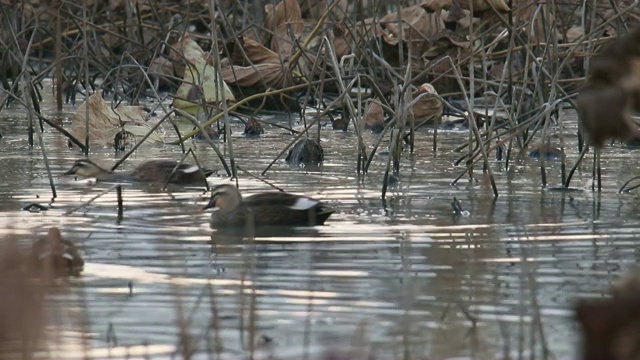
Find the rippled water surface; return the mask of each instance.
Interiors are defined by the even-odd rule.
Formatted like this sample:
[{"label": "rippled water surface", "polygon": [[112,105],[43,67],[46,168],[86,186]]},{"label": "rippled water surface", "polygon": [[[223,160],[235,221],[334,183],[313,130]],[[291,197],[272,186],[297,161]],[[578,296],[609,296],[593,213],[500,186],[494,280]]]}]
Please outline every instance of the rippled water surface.
[{"label": "rippled water surface", "polygon": [[[525,156],[512,162],[509,172],[490,154],[500,196],[494,200],[489,182],[476,165],[473,182],[466,177],[455,187],[449,183],[465,169],[453,163],[463,154],[453,150],[469,137],[465,130],[438,131],[438,152],[431,151],[433,130],[420,129],[414,154],[405,152],[398,184],[391,186],[385,204],[380,197],[386,155],[375,155],[368,175],[356,174],[356,134],[323,129],[321,135],[327,161],[318,169],[292,168],[281,159],[267,172],[266,181],[284,190],[323,199],[337,210],[325,226],[297,230],[292,234],[243,239],[210,231],[207,214],[200,210],[209,197],[202,189],[174,188],[167,192],[144,186],[124,187],[124,221],[117,222],[116,196],[113,190],[85,206],[81,205],[112,186],[60,177],[82,153],[68,148],[66,140],[49,127],[43,137],[58,193],[49,210],[35,213],[20,210],[30,203],[49,204],[52,194],[40,148],[27,146],[25,111],[17,107],[0,112],[0,179],[1,232],[23,234],[26,239],[55,225],[78,244],[87,262],[81,278],[71,280],[71,290],[53,298],[63,304],[47,358],[77,358],[170,357],[181,343],[179,334],[188,334],[188,346],[201,358],[247,358],[251,352],[263,358],[271,354],[278,358],[317,357],[323,350],[344,347],[370,351],[377,358],[479,359],[544,357],[545,350],[560,358],[574,357],[577,335],[570,308],[576,296],[597,296],[621,271],[636,262],[638,222],[636,193],[616,194],[623,181],[639,174],[633,152],[617,145],[603,152],[604,193],[590,192],[590,160],[576,173],[573,185],[584,191],[560,192],[543,189],[538,161]],[[241,169],[259,175],[293,136],[281,129],[267,126],[264,136],[256,139],[243,138],[241,123],[233,121],[233,152]],[[180,147],[170,145],[144,145],[122,166],[125,170],[151,158],[180,159]],[[188,142],[206,166],[224,172],[215,154],[206,143]],[[271,189],[269,185],[240,172],[239,184],[244,195]],[[108,166],[118,159],[109,147],[93,147],[90,158]],[[546,162],[550,187],[560,185],[560,161]],[[470,216],[453,217],[451,201],[456,196]],[[568,143],[568,165],[573,165],[577,156],[575,141]],[[575,134],[575,118],[568,112],[566,133]],[[229,183],[228,178],[212,176],[208,184]],[[377,137],[365,132],[368,152]],[[71,108],[59,116],[68,127]],[[167,137],[175,136],[167,126]]]}]

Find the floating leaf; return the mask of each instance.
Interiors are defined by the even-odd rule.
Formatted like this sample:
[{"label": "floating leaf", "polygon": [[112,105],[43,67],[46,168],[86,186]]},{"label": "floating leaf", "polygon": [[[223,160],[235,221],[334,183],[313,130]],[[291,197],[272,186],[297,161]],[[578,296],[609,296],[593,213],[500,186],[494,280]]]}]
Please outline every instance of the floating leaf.
[{"label": "floating leaf", "polygon": [[[114,137],[123,127],[134,135],[142,137],[150,131],[151,127],[145,124],[145,118],[146,113],[141,106],[123,106],[113,109],[104,100],[99,93],[94,93],[89,97],[87,101],[78,107],[73,116],[71,133],[77,139],[83,143],[86,135],[86,109],[88,105],[89,117],[89,140],[91,144],[114,145]],[[163,142],[162,137],[156,133],[153,133],[149,140],[156,142]]]}]

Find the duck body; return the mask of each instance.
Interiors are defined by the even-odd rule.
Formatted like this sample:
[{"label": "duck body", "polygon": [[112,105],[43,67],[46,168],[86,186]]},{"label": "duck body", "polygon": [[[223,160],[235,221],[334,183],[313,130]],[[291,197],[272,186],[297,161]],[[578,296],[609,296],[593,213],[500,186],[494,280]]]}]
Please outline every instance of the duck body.
[{"label": "duck body", "polygon": [[335,211],[319,201],[308,197],[282,192],[266,192],[249,196],[243,199],[238,190],[233,186],[225,184],[212,188],[212,197],[204,209],[217,208],[212,214],[210,224],[212,228],[231,228],[275,226],[285,227],[296,226],[309,226],[322,225]]},{"label": "duck body", "polygon": [[200,169],[197,165],[181,164],[178,167],[178,162],[170,160],[153,160],[142,163],[129,173],[115,173],[105,169],[93,162],[87,159],[82,159],[75,162],[73,166],[65,175],[75,175],[83,177],[92,177],[101,182],[128,182],[167,183],[183,185],[194,184],[202,184],[213,171],[205,168]]},{"label": "duck body", "polygon": [[84,261],[81,256],[76,245],[72,242],[63,238],[58,228],[54,227],[49,229],[47,237],[39,240],[34,243],[28,257],[28,266],[32,274],[43,276],[44,275],[56,278],[56,277],[77,276],[83,269],[84,265]]}]

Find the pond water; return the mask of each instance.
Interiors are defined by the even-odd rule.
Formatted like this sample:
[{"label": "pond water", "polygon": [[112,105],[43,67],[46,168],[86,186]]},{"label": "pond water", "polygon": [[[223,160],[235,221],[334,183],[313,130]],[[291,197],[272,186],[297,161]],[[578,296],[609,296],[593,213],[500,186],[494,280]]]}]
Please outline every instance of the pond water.
[{"label": "pond water", "polygon": [[[376,359],[535,358],[575,356],[578,336],[571,309],[575,296],[599,296],[609,283],[637,260],[636,237],[639,226],[636,194],[616,194],[623,181],[640,174],[632,151],[617,145],[603,150],[603,193],[590,192],[591,164],[587,160],[575,175],[573,185],[584,191],[560,192],[542,189],[538,161],[523,156],[506,172],[502,161],[491,162],[501,196],[494,200],[490,185],[477,165],[476,180],[449,184],[464,169],[453,164],[461,154],[453,150],[469,136],[466,130],[438,131],[438,152],[431,151],[433,131],[425,128],[418,131],[415,153],[404,152],[399,183],[389,188],[386,204],[381,201],[381,185],[387,157],[376,154],[368,175],[356,175],[356,136],[351,127],[347,133],[324,128],[321,135],[326,161],[318,170],[293,167],[279,159],[264,179],[282,189],[324,200],[337,210],[324,225],[288,234],[243,239],[213,232],[208,225],[209,214],[200,210],[209,197],[202,189],[177,188],[166,192],[142,186],[126,186],[124,192],[124,219],[118,223],[114,190],[81,208],[84,203],[112,186],[60,177],[82,153],[68,148],[65,138],[48,127],[44,140],[58,195],[47,212],[31,213],[20,209],[31,203],[49,204],[52,195],[40,148],[27,146],[25,111],[16,105],[0,112],[0,167],[1,232],[23,234],[26,241],[56,225],[79,246],[87,264],[81,277],[70,280],[70,290],[51,299],[62,305],[50,330],[54,338],[43,358],[183,358],[179,343],[196,352],[195,358],[265,358],[317,358],[330,349],[358,349],[360,358],[372,353]],[[246,171],[259,175],[293,136],[280,128],[266,126],[264,136],[244,139],[240,122],[233,120],[233,150],[238,164]],[[121,168],[125,170],[151,158],[180,159],[180,147],[171,145],[143,145]],[[223,170],[215,154],[205,142],[187,142],[207,167]],[[239,185],[244,195],[271,189],[269,185],[240,173]],[[42,103],[45,115],[69,125],[73,107],[56,114],[51,98]],[[93,147],[89,157],[108,166],[118,159],[109,147]],[[560,161],[548,161],[547,169],[550,186],[560,185]],[[569,135],[567,155],[570,167],[578,156],[575,136]],[[451,201],[458,198],[469,216],[453,216]],[[575,116],[567,111],[565,133],[576,134]],[[212,176],[208,184],[229,183],[229,178]],[[368,152],[377,135],[365,132]]]}]

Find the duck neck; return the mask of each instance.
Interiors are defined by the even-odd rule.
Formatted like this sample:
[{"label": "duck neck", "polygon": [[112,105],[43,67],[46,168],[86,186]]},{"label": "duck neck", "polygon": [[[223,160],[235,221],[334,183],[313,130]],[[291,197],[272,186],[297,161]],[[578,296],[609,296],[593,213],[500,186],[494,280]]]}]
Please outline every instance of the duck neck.
[{"label": "duck neck", "polygon": [[97,181],[111,182],[116,181],[123,180],[121,177],[122,174],[117,174],[105,169],[97,166],[94,172],[93,177],[95,177]]}]

